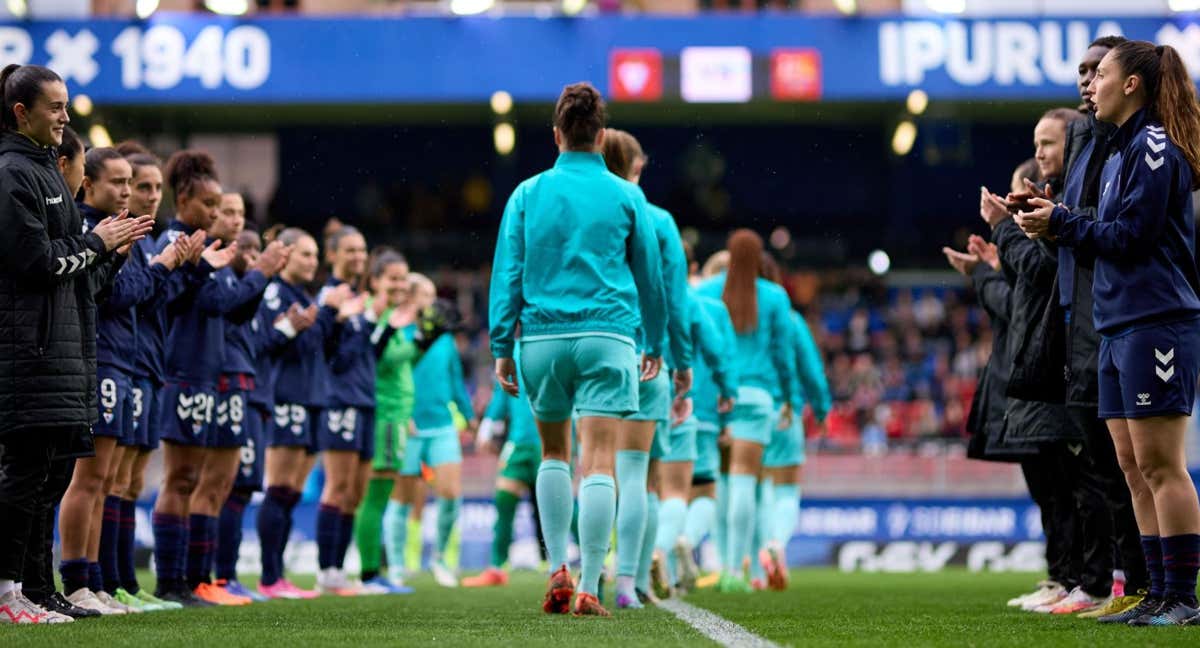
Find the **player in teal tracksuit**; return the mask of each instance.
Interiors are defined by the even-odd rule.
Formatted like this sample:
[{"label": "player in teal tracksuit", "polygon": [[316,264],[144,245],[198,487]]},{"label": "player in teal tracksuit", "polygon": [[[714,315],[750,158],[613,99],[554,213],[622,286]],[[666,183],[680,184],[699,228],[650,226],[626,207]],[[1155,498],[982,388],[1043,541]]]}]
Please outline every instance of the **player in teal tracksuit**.
[{"label": "player in teal tracksuit", "polygon": [[[696,549],[707,535],[714,541],[719,563],[724,564],[728,494],[727,474],[721,472],[721,458],[718,440],[729,419],[729,412],[722,412],[719,403],[722,392],[711,371],[703,362],[697,362],[694,368],[695,376],[693,393],[694,413],[696,420],[696,457],[693,469],[691,498],[685,524],[685,535],[690,546]],[[721,341],[724,356],[731,358],[737,353],[737,341],[728,310],[723,302],[695,293],[699,304],[715,327]],[[733,396],[736,397],[737,376],[733,376]]]},{"label": "player in teal tracksuit", "polygon": [[[685,534],[689,498],[693,481],[694,467],[698,457],[697,439],[699,420],[695,412],[703,408],[709,416],[732,410],[737,387],[736,378],[732,373],[734,339],[727,313],[720,302],[701,297],[690,287],[687,292],[689,330],[698,354],[693,364],[694,376],[693,396],[689,398],[693,412],[683,421],[670,428],[669,452],[661,458],[661,478],[662,500],[656,541],[656,562],[667,565],[668,580],[689,591],[695,587],[697,569],[692,556],[693,545]],[[728,334],[709,314],[715,305],[729,330]],[[711,439],[712,453],[716,451],[716,437]]]},{"label": "player in teal tracksuit", "polygon": [[[760,276],[763,260],[762,239],[752,231],[743,229],[734,232],[729,239],[730,263],[728,271],[701,284],[699,294],[722,299],[728,307],[737,336],[736,370],[739,380],[737,400],[729,420],[731,442],[728,484],[728,504],[725,572],[718,586],[721,591],[734,592],[750,591],[742,566],[743,559],[750,556],[755,528],[756,493],[763,449],[770,442],[775,424],[791,425],[795,363],[792,340],[794,327],[790,319],[790,300],[782,288]],[[773,394],[778,388],[783,409],[777,411]]]},{"label": "player in teal tracksuit", "polygon": [[400,474],[406,477],[420,476],[422,462],[433,470],[438,509],[435,553],[431,566],[439,584],[450,586],[457,584],[453,572],[444,562],[445,553],[461,507],[461,472],[462,454],[458,431],[448,404],[453,402],[460,413],[473,419],[473,406],[465,388],[461,357],[452,333],[442,333],[425,352],[414,368],[416,395],[413,420],[417,432],[408,441]]},{"label": "player in teal tracksuit", "polygon": [[764,549],[759,562],[765,569],[768,585],[773,589],[781,590],[787,587],[786,549],[798,522],[800,502],[800,468],[805,460],[805,436],[801,414],[806,401],[812,408],[817,423],[823,423],[831,407],[831,397],[820,352],[806,322],[800,314],[794,311],[790,314],[794,325],[794,351],[799,389],[794,390],[793,410],[796,414],[788,427],[777,428],[764,454],[765,482],[769,480],[769,490],[764,486],[760,506],[759,544]]},{"label": "player in teal tracksuit", "polygon": [[[649,214],[662,259],[663,280],[667,292],[669,353],[665,364],[675,371],[677,399],[673,399],[670,380],[664,371],[654,380],[641,383],[639,391],[640,410],[627,418],[618,440],[616,466],[618,488],[617,533],[617,588],[616,603],[618,608],[642,608],[642,600],[653,600],[651,590],[651,571],[659,517],[659,460],[668,453],[669,429],[673,400],[679,407],[690,388],[692,344],[687,308],[688,266],[678,229],[670,212],[649,204]],[[623,130],[607,129],[604,145],[605,162],[611,173],[638,184],[647,158],[636,138]],[[660,560],[655,571],[654,585],[658,596],[669,595],[669,587]]]},{"label": "player in teal tracksuit", "polygon": [[567,613],[575,587],[566,565],[566,548],[573,508],[569,442],[572,415],[577,414],[582,478],[579,493],[579,529],[583,569],[573,613],[608,616],[596,597],[602,563],[608,547],[616,505],[614,478],[615,449],[621,419],[639,410],[639,363],[635,346],[639,330],[644,330],[648,341],[641,364],[641,380],[654,379],[659,373],[667,317],[659,250],[643,193],[634,185],[608,172],[601,154],[604,138],[604,103],[593,87],[583,82],[565,88],[555,108],[555,140],[561,152],[553,168],[523,182],[510,196],[501,225],[490,287],[490,334],[498,381],[509,394],[519,393],[514,349],[518,322],[521,328],[521,387],[527,390],[542,441],[543,455],[536,486],[539,513],[553,572],[542,609],[549,613]]},{"label": "player in teal tracksuit", "polygon": [[507,437],[499,453],[495,500],[497,515],[494,530],[490,566],[478,576],[463,579],[464,587],[481,587],[507,585],[509,576],[505,570],[513,537],[513,528],[516,509],[525,492],[531,492],[535,486],[538,469],[541,459],[541,445],[531,407],[525,392],[516,397],[507,394],[497,383],[494,388],[492,398],[484,414],[477,443],[489,444],[493,441],[493,426],[507,420]]}]

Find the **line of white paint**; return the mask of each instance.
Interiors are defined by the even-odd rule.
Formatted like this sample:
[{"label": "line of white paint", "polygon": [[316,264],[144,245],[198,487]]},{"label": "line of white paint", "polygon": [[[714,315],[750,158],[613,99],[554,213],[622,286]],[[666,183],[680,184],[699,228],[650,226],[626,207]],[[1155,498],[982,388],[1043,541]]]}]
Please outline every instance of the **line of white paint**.
[{"label": "line of white paint", "polygon": [[728,648],[779,648],[778,645],[726,619],[707,610],[693,606],[677,599],[666,599],[659,606],[671,612],[678,618],[715,642]]}]

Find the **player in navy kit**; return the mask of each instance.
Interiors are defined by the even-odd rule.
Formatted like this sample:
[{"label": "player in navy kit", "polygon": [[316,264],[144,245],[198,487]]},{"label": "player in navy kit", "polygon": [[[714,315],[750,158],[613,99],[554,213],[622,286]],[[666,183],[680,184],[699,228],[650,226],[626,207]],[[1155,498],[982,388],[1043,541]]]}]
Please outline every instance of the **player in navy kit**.
[{"label": "player in navy kit", "polygon": [[1186,468],[1184,447],[1200,364],[1200,279],[1195,260],[1192,193],[1200,184],[1200,108],[1193,83],[1177,51],[1140,40],[1118,44],[1103,59],[1091,84],[1097,119],[1118,127],[1111,139],[1113,154],[1102,169],[1097,219],[1091,220],[1041,198],[1032,201],[1036,209],[1018,216],[1026,233],[1095,254],[1094,320],[1101,339],[1099,362],[1099,415],[1107,421],[1131,493],[1151,581],[1150,594],[1129,613],[1128,624],[1161,626],[1197,624],[1196,576],[1200,563],[1200,503]]}]

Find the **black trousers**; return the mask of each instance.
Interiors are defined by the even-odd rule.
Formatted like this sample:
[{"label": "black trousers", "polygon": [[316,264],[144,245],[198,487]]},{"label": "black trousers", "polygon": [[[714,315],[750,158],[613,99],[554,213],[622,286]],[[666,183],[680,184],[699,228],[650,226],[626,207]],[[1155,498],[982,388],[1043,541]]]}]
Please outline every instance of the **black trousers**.
[{"label": "black trousers", "polygon": [[1125,571],[1127,592],[1133,593],[1149,587],[1149,577],[1128,487],[1124,475],[1119,466],[1111,436],[1104,421],[1099,418],[1097,409],[1069,407],[1068,412],[1073,423],[1086,434],[1087,449],[1091,459],[1091,464],[1102,484],[1104,499],[1111,517],[1113,533],[1111,550],[1114,556],[1114,566]]},{"label": "black trousers", "polygon": [[20,581],[23,576],[26,553],[35,521],[41,521],[40,511],[55,449],[47,440],[45,435],[34,432],[16,432],[7,435],[0,447],[0,579]]},{"label": "black trousers", "polygon": [[1070,489],[1063,487],[1063,480],[1057,478],[1060,458],[1047,448],[1037,454],[1023,460],[1020,465],[1031,497],[1039,507],[1046,544],[1045,554],[1049,578],[1069,589],[1078,584],[1077,567],[1073,566],[1072,551],[1076,531],[1075,508]]},{"label": "black trousers", "polygon": [[1059,488],[1069,490],[1075,509],[1075,533],[1071,548],[1073,571],[1079,586],[1091,596],[1106,597],[1111,593],[1114,562],[1112,549],[1113,523],[1106,499],[1106,482],[1100,476],[1085,442],[1049,444],[1048,448],[1057,456],[1059,469],[1055,475],[1060,481]]},{"label": "black trousers", "polygon": [[71,481],[75,464],[74,458],[52,460],[48,477],[39,499],[39,509],[31,526],[30,537],[26,548],[25,561],[23,572],[23,591],[28,598],[36,602],[46,599],[56,591],[53,566],[53,542],[56,510]]}]

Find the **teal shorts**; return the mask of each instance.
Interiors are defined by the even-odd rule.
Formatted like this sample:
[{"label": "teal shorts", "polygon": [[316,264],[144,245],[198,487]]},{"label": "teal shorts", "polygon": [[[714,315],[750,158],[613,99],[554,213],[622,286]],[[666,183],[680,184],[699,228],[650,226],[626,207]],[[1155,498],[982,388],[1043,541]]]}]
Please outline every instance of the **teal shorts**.
[{"label": "teal shorts", "polygon": [[776,424],[770,443],[765,450],[763,460],[763,465],[768,468],[774,468],[801,465],[805,462],[805,436],[801,419],[799,413],[794,413],[791,424],[787,428],[780,430]]},{"label": "teal shorts", "polygon": [[436,435],[418,436],[412,436],[408,438],[404,453],[403,462],[400,474],[407,476],[420,475],[422,463],[432,468],[445,464],[462,462],[462,453],[458,435],[454,427],[442,429]]},{"label": "teal shorts", "polygon": [[672,437],[669,430],[669,422],[660,421],[656,423],[654,436],[651,447],[650,454],[651,460],[662,460],[671,453],[672,445]]},{"label": "teal shorts", "polygon": [[760,388],[743,386],[738,388],[736,402],[729,421],[730,432],[733,439],[748,441],[765,446],[770,443],[777,418],[777,413],[773,399],[769,392]]},{"label": "teal shorts", "polygon": [[661,458],[661,462],[668,463],[695,462],[697,458],[697,430],[698,422],[695,417],[691,417],[679,425],[670,428],[669,439],[669,451]]},{"label": "teal shorts", "polygon": [[570,419],[573,413],[580,417],[604,417],[623,418],[639,410],[638,388],[639,380],[637,356],[632,342],[615,336],[600,334],[588,334],[574,337],[527,339],[521,341],[519,370],[536,419],[540,421],[557,422]]},{"label": "teal shorts", "polygon": [[669,420],[670,414],[672,385],[668,374],[668,370],[664,367],[653,380],[638,383],[639,399],[639,411],[625,418],[629,420],[642,421],[657,421],[665,423]]},{"label": "teal shorts", "polygon": [[720,455],[718,445],[718,440],[720,432],[719,427],[715,424],[704,422],[699,422],[696,429],[695,438],[696,457],[693,474],[693,480],[708,481],[715,481],[718,475],[720,467]]}]

